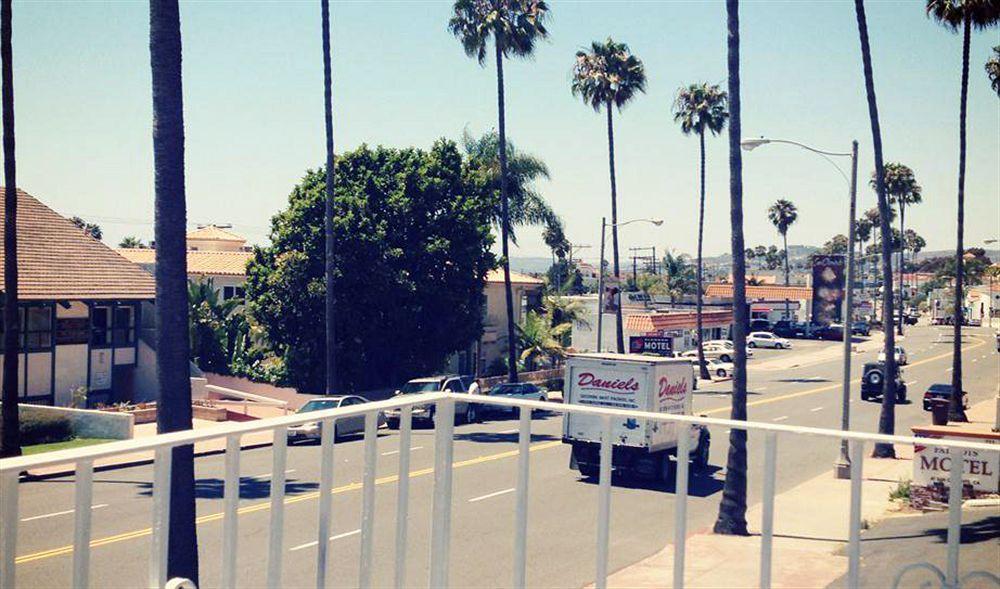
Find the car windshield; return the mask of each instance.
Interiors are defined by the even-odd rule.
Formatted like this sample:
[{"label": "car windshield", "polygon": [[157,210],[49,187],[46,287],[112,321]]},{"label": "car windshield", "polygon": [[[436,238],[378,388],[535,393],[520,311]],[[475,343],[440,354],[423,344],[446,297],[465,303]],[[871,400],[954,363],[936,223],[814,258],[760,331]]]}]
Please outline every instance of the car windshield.
[{"label": "car windshield", "polygon": [[440,381],[412,381],[405,384],[400,390],[402,394],[409,394],[440,391]]},{"label": "car windshield", "polygon": [[503,395],[515,393],[518,391],[518,385],[512,384],[501,384],[490,389],[489,394],[492,395]]},{"label": "car windshield", "polygon": [[308,402],[299,409],[296,413],[306,413],[314,411],[337,408],[339,404],[339,400],[333,399],[328,399],[326,400],[312,400]]}]

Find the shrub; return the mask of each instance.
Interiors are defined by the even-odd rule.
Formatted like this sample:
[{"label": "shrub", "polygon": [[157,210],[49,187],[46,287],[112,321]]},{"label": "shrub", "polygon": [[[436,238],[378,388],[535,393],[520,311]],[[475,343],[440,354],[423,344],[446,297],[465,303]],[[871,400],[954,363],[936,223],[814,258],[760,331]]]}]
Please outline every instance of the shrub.
[{"label": "shrub", "polygon": [[891,491],[889,495],[890,500],[904,499],[907,500],[910,498],[911,486],[911,480],[900,480],[896,488]]},{"label": "shrub", "polygon": [[20,420],[20,428],[21,442],[24,446],[65,441],[73,439],[73,433],[70,421],[66,417],[29,413],[22,413]]}]

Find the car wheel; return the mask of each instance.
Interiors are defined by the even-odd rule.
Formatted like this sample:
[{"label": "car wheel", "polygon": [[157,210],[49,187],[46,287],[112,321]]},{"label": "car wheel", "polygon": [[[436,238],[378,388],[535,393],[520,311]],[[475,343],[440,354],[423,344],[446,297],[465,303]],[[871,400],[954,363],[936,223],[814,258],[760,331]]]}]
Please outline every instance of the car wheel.
[{"label": "car wheel", "polygon": [[731,356],[728,355],[728,354],[724,354],[719,357],[719,359],[723,362],[731,362],[732,360]]},{"label": "car wheel", "polygon": [[756,347],[756,343],[753,341],[750,342],[746,345],[751,348],[755,348]]},{"label": "car wheel", "polygon": [[906,402],[907,399],[906,392],[904,391],[902,392],[897,393],[896,399],[896,403],[898,404],[902,404]]},{"label": "car wheel", "polygon": [[775,343],[775,349],[783,349],[784,346],[780,343]]},{"label": "car wheel", "polygon": [[399,429],[400,425],[400,421],[397,419],[387,419],[386,422],[388,428],[394,430],[395,430]]},{"label": "car wheel", "polygon": [[881,372],[877,370],[872,370],[866,377],[868,381],[871,385],[881,385],[882,381],[882,376]]},{"label": "car wheel", "polygon": [[862,401],[867,401],[870,399],[870,395],[867,393],[863,392],[862,391],[861,396]]},{"label": "car wheel", "polygon": [[716,371],[716,375],[720,378],[724,378],[728,375],[724,369],[720,369]]}]

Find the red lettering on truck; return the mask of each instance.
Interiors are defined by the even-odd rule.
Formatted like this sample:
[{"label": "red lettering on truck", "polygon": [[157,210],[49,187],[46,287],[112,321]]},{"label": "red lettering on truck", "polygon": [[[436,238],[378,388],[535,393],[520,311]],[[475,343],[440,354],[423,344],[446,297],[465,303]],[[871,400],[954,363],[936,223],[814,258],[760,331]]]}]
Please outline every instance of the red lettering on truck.
[{"label": "red lettering on truck", "polygon": [[592,389],[599,389],[614,393],[629,392],[636,392],[639,388],[639,384],[633,377],[627,380],[615,379],[602,379],[589,372],[585,372],[578,375],[577,386]]},{"label": "red lettering on truck", "polygon": [[658,397],[661,399],[667,398],[672,399],[680,399],[685,396],[688,387],[686,378],[682,378],[681,380],[674,383],[670,382],[667,377],[660,377],[658,385]]}]

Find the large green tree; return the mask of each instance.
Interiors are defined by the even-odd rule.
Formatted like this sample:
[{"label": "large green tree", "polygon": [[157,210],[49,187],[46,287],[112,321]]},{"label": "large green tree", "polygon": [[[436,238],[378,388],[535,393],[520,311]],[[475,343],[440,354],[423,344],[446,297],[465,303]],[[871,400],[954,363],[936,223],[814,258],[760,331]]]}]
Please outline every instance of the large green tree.
[{"label": "large green tree", "polygon": [[12,0],[2,0],[0,11],[0,56],[2,60],[2,103],[4,174],[4,280],[3,315],[5,328],[3,336],[4,340],[2,387],[2,431],[0,435],[0,458],[21,455],[18,407],[18,374],[20,333],[18,305],[17,228],[17,193],[15,153],[13,70],[12,57]]},{"label": "large green tree", "polygon": [[[907,206],[915,205],[922,202],[922,188],[916,181],[914,171],[909,167],[899,162],[889,162],[884,165],[885,181],[885,188],[890,204],[898,205],[900,225],[900,235],[905,235],[905,211]],[[903,269],[906,246],[905,240],[900,240],[898,271],[898,287],[902,298],[903,286]],[[898,310],[897,335],[903,335],[903,306],[901,297]],[[870,182],[872,188],[876,189],[876,178],[873,176]]]},{"label": "large green tree", "polygon": [[[1000,20],[1000,3],[996,0],[927,0],[926,7],[927,14],[952,31],[963,30],[960,95],[957,205],[957,236],[955,250],[955,264],[957,278],[954,291],[955,316],[953,338],[952,388],[956,391],[961,391],[963,382],[961,341],[963,293],[964,211],[966,159],[966,136],[968,85],[971,36],[972,29],[985,29],[995,26]],[[953,421],[967,421],[962,402],[962,395],[956,394],[951,397],[949,419]]]},{"label": "large green tree", "polygon": [[703,269],[702,254],[705,207],[705,169],[706,165],[705,142],[705,134],[707,130],[714,135],[721,133],[729,116],[726,107],[727,95],[719,86],[704,83],[690,85],[679,90],[673,106],[674,120],[680,124],[682,132],[686,135],[695,134],[699,137],[700,186],[697,255],[697,286],[696,317],[698,340],[697,352],[701,378],[706,381],[710,379],[702,344],[703,322],[702,318],[703,296]]},{"label": "large green tree", "polygon": [[[334,287],[338,294],[336,319],[339,386],[345,390],[373,388],[442,369],[446,356],[470,344],[480,335],[485,274],[497,262],[491,252],[492,200],[481,192],[455,143],[440,140],[430,150],[363,147],[338,156],[332,231],[337,245],[333,263]],[[290,383],[306,392],[324,391],[324,236],[325,170],[309,171],[290,194],[287,208],[272,219],[271,246],[257,248],[248,266],[247,308],[266,333],[273,350],[283,357]]]},{"label": "large green tree", "polygon": [[[581,97],[584,103],[590,106],[597,112],[605,109],[607,120],[607,133],[611,198],[611,221],[614,277],[620,285],[620,266],[618,232],[617,199],[613,123],[613,108],[620,110],[646,89],[646,76],[642,61],[630,52],[628,45],[616,42],[609,37],[604,43],[593,41],[589,51],[577,51],[571,87],[573,95]],[[621,304],[616,306],[616,340],[618,353],[624,353],[624,340]]]},{"label": "large green tree", "polygon": [[[158,393],[157,433],[168,433],[192,428],[192,413],[189,359],[187,278],[186,273],[186,214],[182,72],[182,47],[178,0],[151,0],[149,7],[153,129],[156,265],[155,269],[156,303],[155,307]],[[197,586],[199,570],[195,513],[193,444],[172,449],[167,576],[191,579]]]},{"label": "large green tree", "polygon": [[517,343],[509,263],[509,237],[511,221],[509,214],[509,185],[506,136],[504,70],[504,58],[532,56],[537,40],[547,37],[548,32],[544,25],[548,15],[548,7],[544,0],[457,0],[453,7],[453,15],[448,24],[449,29],[460,41],[467,56],[476,58],[481,67],[485,65],[487,57],[487,44],[492,40],[494,49],[497,85],[498,119],[498,145],[500,176],[501,232],[502,264],[504,281],[508,344],[507,348],[508,378],[510,382],[517,382]]}]

